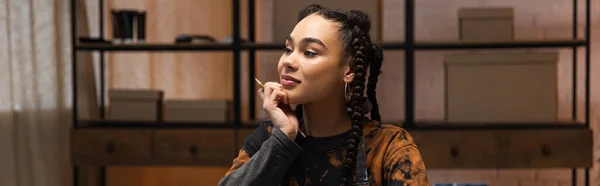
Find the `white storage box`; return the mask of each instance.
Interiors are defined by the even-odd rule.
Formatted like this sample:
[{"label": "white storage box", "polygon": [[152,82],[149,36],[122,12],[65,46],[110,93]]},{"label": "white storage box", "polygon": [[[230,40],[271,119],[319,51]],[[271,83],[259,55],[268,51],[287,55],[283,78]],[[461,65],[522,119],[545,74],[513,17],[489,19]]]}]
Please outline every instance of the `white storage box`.
[{"label": "white storage box", "polygon": [[149,90],[115,89],[109,91],[109,113],[108,118],[112,120],[142,121],[162,121],[162,101],[164,93],[159,90]]},{"label": "white storage box", "polygon": [[192,100],[174,99],[169,100],[165,100],[165,121],[184,122],[214,122],[221,123],[230,122],[232,119],[232,102],[225,100]]},{"label": "white storage box", "polygon": [[505,41],[514,39],[514,13],[513,8],[499,7],[495,8],[489,7],[491,8],[462,8],[458,11],[459,21],[459,39],[462,41]]},{"label": "white storage box", "polygon": [[533,53],[489,53],[450,55],[445,57],[445,71],[446,85],[445,90],[446,120],[450,122],[555,122],[557,118],[557,68],[558,52],[535,52]]}]

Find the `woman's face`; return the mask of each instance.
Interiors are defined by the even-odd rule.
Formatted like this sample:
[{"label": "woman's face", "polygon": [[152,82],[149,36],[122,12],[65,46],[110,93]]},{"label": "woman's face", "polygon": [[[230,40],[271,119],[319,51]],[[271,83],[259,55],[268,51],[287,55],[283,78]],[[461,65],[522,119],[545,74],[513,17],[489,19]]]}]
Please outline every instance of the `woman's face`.
[{"label": "woman's face", "polygon": [[343,98],[345,75],[348,70],[348,66],[344,60],[341,44],[337,38],[337,32],[339,28],[340,24],[327,20],[318,14],[313,14],[306,17],[297,24],[286,41],[286,50],[280,59],[277,67],[280,77],[280,82],[287,95],[290,104],[303,104],[318,100]]}]

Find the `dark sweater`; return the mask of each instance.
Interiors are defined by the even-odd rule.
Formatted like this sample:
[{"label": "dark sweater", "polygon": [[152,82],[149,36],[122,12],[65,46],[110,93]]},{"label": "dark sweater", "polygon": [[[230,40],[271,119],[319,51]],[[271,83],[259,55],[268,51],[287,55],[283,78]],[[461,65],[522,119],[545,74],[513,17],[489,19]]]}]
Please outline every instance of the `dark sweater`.
[{"label": "dark sweater", "polygon": [[[262,186],[279,185],[338,185],[340,178],[341,162],[345,155],[345,151],[341,150],[349,138],[350,131],[330,137],[304,137],[299,134],[294,142],[278,129],[273,127],[271,122],[264,122],[250,135],[245,139],[245,143],[238,156],[233,161],[232,167],[221,180],[219,185],[258,185]],[[371,185],[430,186],[426,173],[426,169],[414,140],[406,130],[394,125],[382,124],[374,120],[365,125],[364,129],[368,178]]]}]

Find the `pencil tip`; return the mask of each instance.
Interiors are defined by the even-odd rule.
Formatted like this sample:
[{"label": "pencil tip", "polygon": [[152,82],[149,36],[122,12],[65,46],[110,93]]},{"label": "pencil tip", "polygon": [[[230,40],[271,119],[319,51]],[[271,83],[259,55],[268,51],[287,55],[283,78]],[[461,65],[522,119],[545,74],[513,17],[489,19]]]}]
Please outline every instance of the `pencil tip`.
[{"label": "pencil tip", "polygon": [[255,77],[254,76],[255,81],[262,87],[264,87],[263,83]]}]

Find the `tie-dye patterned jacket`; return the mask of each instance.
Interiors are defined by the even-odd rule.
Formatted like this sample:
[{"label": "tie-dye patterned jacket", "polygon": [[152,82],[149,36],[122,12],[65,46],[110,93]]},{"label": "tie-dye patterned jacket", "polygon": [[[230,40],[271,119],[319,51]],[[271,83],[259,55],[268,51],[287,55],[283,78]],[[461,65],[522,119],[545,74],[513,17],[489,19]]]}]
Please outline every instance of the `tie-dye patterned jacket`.
[{"label": "tie-dye patterned jacket", "polygon": [[[264,122],[250,135],[245,139],[245,143],[238,156],[233,161],[232,167],[220,181],[219,185],[259,185],[263,186],[276,185],[338,185],[340,179],[341,161],[346,154],[342,149],[349,136],[349,132],[329,137],[312,137],[299,135],[294,142],[281,131],[273,127],[271,122]],[[406,130],[394,125],[384,124],[371,120],[364,128],[367,169],[370,185],[395,186],[430,186],[427,176],[425,166],[414,140]]]}]

